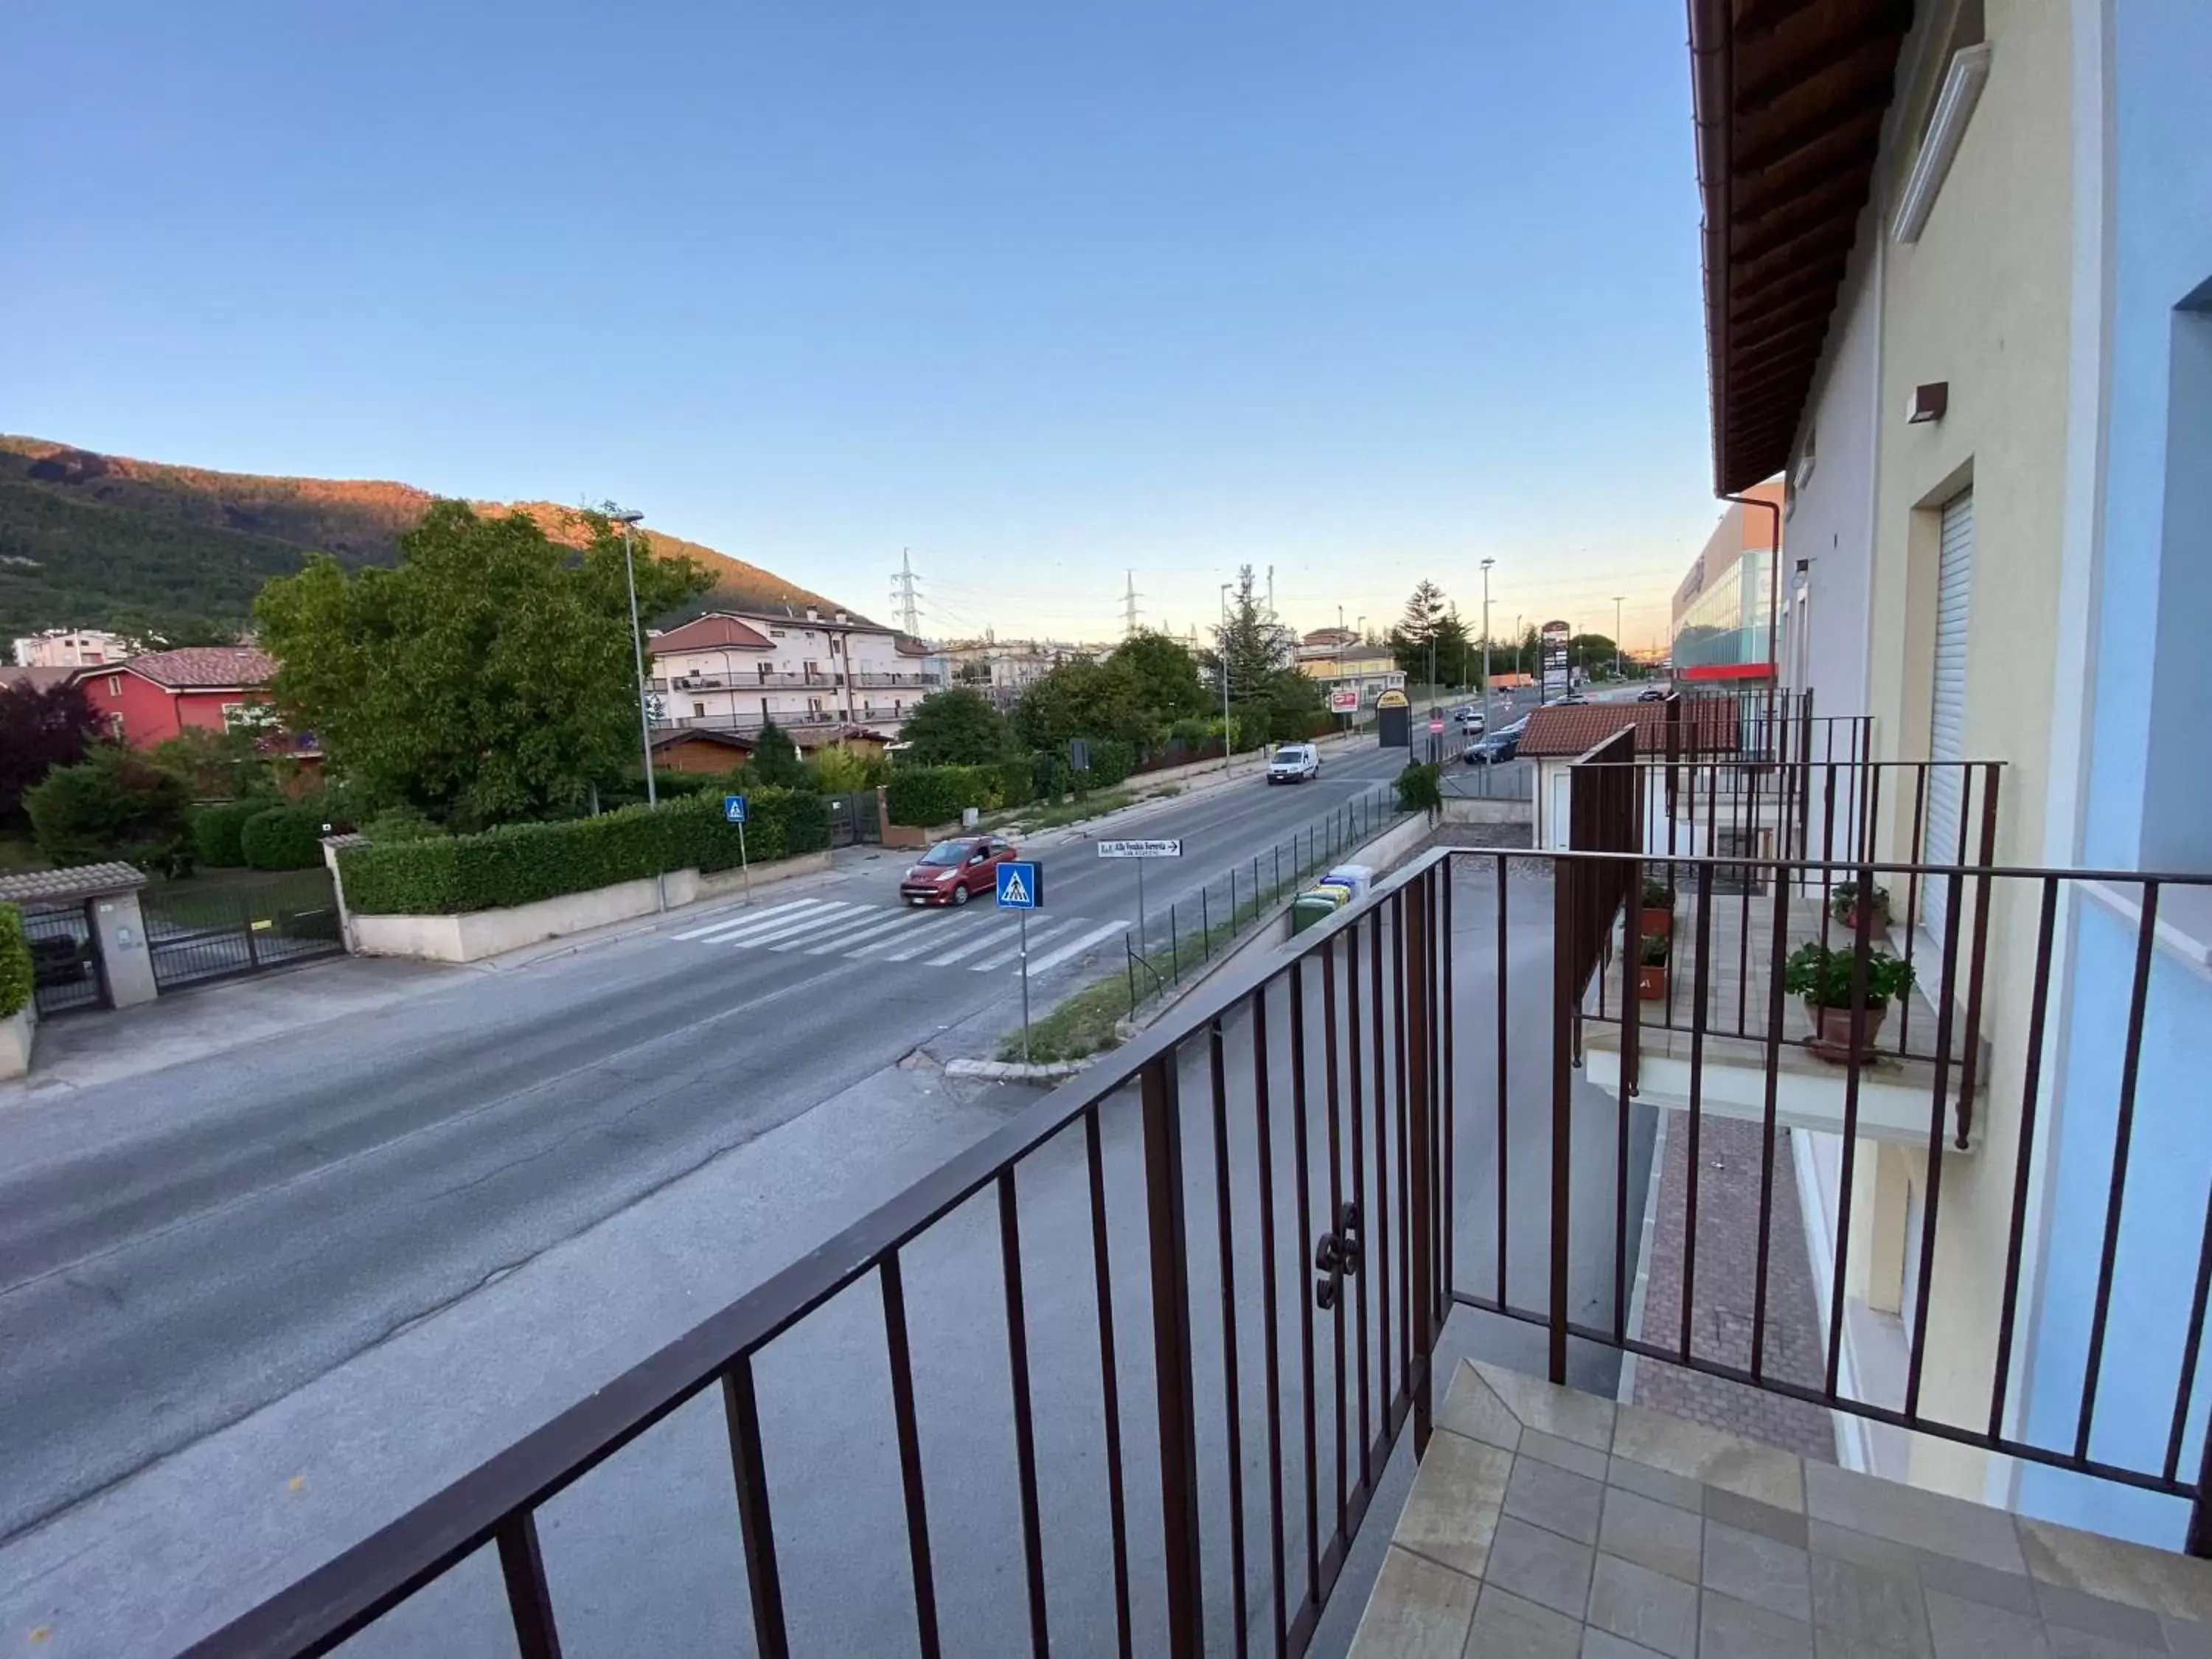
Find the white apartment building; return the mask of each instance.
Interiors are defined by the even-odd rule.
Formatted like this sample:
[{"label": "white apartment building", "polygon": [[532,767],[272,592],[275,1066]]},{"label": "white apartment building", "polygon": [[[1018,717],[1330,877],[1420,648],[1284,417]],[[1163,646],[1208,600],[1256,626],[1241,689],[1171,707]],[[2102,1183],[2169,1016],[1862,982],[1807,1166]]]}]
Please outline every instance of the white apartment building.
[{"label": "white apartment building", "polygon": [[722,610],[647,637],[650,688],[660,701],[659,725],[755,731],[772,719],[781,726],[853,726],[892,735],[920,698],[945,684],[929,647],[840,611],[824,615],[811,607],[799,614]]},{"label": "white apartment building", "polygon": [[53,629],[13,641],[15,664],[22,667],[73,668],[105,665],[118,662],[143,650],[141,643],[121,635],[100,629]]}]

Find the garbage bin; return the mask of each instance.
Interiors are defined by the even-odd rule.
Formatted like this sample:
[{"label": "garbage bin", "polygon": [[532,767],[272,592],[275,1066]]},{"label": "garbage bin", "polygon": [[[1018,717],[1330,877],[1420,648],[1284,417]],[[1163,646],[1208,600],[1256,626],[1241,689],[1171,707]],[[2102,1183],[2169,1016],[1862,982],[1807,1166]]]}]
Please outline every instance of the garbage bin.
[{"label": "garbage bin", "polygon": [[1335,893],[1319,890],[1310,890],[1297,895],[1291,908],[1291,933],[1293,936],[1333,915],[1340,906],[1340,901]]}]

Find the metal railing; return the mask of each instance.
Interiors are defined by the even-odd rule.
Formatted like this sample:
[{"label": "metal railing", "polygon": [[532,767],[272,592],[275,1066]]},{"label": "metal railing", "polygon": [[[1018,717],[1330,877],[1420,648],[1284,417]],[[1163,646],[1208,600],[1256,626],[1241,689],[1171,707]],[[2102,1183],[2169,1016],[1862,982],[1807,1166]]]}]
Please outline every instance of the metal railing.
[{"label": "metal railing", "polygon": [[[715,1397],[753,1645],[767,1659],[790,1653],[798,1585],[811,1650],[969,1650],[948,1607],[1006,1605],[1000,1586],[1016,1582],[1033,1652],[1111,1627],[1119,1653],[1305,1652],[1405,1422],[1426,1445],[1437,1332],[1455,1305],[1543,1330],[1551,1378],[1566,1381],[1571,1344],[1643,1357],[1881,1424],[2198,1504],[2207,1480],[2191,1427],[2212,1265],[2212,1204],[2194,1265],[2118,1248],[2129,1186],[2158,1148],[2131,1152],[2160,896],[2212,877],[1709,858],[1682,859],[1691,932],[1709,933],[1724,870],[1781,896],[1838,877],[1939,876],[1967,890],[1945,925],[1979,963],[1997,942],[2033,970],[1998,1006],[1977,970],[1948,982],[1940,1018],[1994,1037],[1960,1049],[2014,1130],[1977,1184],[1991,1229],[1948,1228],[1942,1060],[1927,1102],[1907,1365],[1890,1392],[1852,1389],[1840,1364],[1856,1215],[1844,1158],[1824,1330],[1810,1354],[1775,1354],[1778,1089],[1786,1045],[1777,1018],[1764,1044],[1754,1306],[1741,1350],[1717,1348],[1697,1312],[1715,1277],[1699,1278],[1704,1103],[1678,1113],[1689,1142],[1680,1325],[1658,1333],[1632,1328],[1630,1294],[1644,1200],[1630,1146],[1650,1108],[1621,1086],[1607,1106],[1582,1077],[1590,997],[1648,860],[1638,852],[1435,849],[1276,953],[1200,988],[1161,1023],[618,1377],[190,1650],[196,1659],[323,1654],[483,1551],[522,1659],[558,1655],[563,1604],[538,1538],[541,1510],[694,1399]],[[2131,954],[2109,1182],[2079,1396],[2029,1421],[2014,1378],[2033,1286],[2026,1255],[2060,914],[2094,884],[2132,895]],[[904,1600],[897,1629],[839,1630],[835,1594],[866,1508],[772,1431],[799,1413],[895,1460]],[[1002,1555],[978,1534],[975,1429],[994,1418],[974,1373],[962,1374],[960,1435],[933,1434],[918,1389],[950,1356],[1002,1353],[1010,1528]],[[1929,1368],[1932,1309],[2001,1282],[1995,1330]],[[789,1355],[836,1303],[841,1337],[858,1330],[872,1357],[826,1368]],[[1844,1060],[1836,1133],[1852,1146],[1881,1061]],[[2163,1407],[2099,1414],[2125,1340],[2130,1399],[2173,1385]],[[639,1565],[667,1546],[649,1516],[590,1538],[637,1537]],[[2154,1343],[2138,1340],[2146,1278],[2172,1306]],[[1587,815],[1621,785],[1594,776]],[[1629,1009],[1635,963],[1618,963]]]},{"label": "metal railing", "polygon": [[751,674],[702,674],[675,676],[670,681],[671,689],[677,691],[707,690],[744,691],[754,689],[827,688],[843,684],[844,675],[824,672],[769,672]]}]

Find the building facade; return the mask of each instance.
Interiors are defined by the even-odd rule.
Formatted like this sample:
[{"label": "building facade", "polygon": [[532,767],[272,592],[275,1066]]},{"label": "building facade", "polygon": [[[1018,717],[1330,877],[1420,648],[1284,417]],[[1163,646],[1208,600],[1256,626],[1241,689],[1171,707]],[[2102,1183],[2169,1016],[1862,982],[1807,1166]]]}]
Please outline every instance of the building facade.
[{"label": "building facade", "polygon": [[1358,697],[1358,711],[1363,717],[1372,711],[1384,691],[1404,690],[1406,677],[1386,647],[1368,644],[1354,629],[1325,629],[1304,635],[1295,651],[1294,662],[1298,670],[1320,684],[1326,698],[1342,691],[1352,691]]},{"label": "building facade", "polygon": [[1676,591],[1672,599],[1671,657],[1675,678],[1692,683],[1771,682],[1775,672],[1770,643],[1776,515],[1784,500],[1780,483],[1758,483],[1743,493],[1776,510],[1731,503]]},{"label": "building facade", "polygon": [[[140,654],[116,665],[80,667],[76,675],[88,698],[115,738],[134,748],[149,748],[191,728],[219,732],[242,729],[272,731],[276,724],[267,687],[277,665],[267,653],[251,647],[201,647]],[[312,738],[301,739],[301,753],[314,753]]]},{"label": "building facade", "polygon": [[101,629],[55,629],[13,641],[14,659],[17,666],[70,669],[106,665],[121,661],[143,649],[137,641]]},{"label": "building facade", "polygon": [[[1719,486],[1779,470],[1787,482],[1781,678],[1825,711],[1867,713],[1874,761],[1922,765],[1925,787],[1883,799],[1873,826],[1886,850],[1924,834],[1933,860],[2066,871],[2065,879],[1931,888],[1918,919],[1891,923],[1887,943],[1937,963],[1946,922],[1973,939],[1972,987],[1923,975],[1932,1006],[1971,1012],[1986,1041],[1973,1155],[1933,1159],[1927,1146],[1812,1133],[1800,1172],[1807,1212],[1832,1227],[1849,1192],[1844,1369],[1871,1389],[1904,1385],[1915,1320],[1925,1322],[1921,1406],[2036,1445],[2076,1445],[2114,1468],[2198,1469],[2205,1447],[2201,1261],[2212,1261],[2212,1130],[2201,1086],[2212,1026],[2212,916],[2204,888],[2166,887],[2153,926],[2140,872],[2212,872],[2212,780],[2201,731],[2212,672],[2187,635],[2212,606],[2212,9],[2177,0],[1942,0],[1918,7],[1900,46],[1863,200],[1832,187],[1832,227],[1798,212],[1792,238],[1738,233],[1726,189],[1747,189],[1712,122],[1726,84],[1701,70],[1708,234]],[[2165,1547],[2180,1547],[2187,1506],[2178,1498],[1948,1441],[1856,1430],[1844,1450],[1878,1472]],[[1969,811],[1954,780],[1967,762],[1996,763],[2002,787]],[[1832,157],[1869,116],[1839,109],[1823,138]]]},{"label": "building facade", "polygon": [[752,732],[771,720],[782,726],[860,726],[892,736],[916,702],[944,684],[930,647],[837,611],[825,616],[811,608],[794,617],[739,611],[718,611],[647,637],[649,684],[659,703],[659,723],[673,727],[696,726]]}]

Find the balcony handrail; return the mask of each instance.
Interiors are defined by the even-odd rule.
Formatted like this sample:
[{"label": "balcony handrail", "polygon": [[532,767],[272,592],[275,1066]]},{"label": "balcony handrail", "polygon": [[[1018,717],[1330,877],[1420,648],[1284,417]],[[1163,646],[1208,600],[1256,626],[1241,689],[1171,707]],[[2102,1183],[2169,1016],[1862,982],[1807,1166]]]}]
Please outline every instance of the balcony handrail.
[{"label": "balcony handrail", "polygon": [[[746,1567],[763,1653],[783,1651],[781,1605],[752,1359],[766,1346],[872,1273],[884,1275],[887,1331],[900,1251],[995,1182],[999,1189],[1009,1320],[1018,1329],[1020,1246],[1013,1173],[1027,1158],[1080,1125],[1091,1152],[1094,1235],[1101,1291],[1109,1284],[1097,1160],[1103,1111],[1133,1085],[1140,1112],[1170,1652],[1194,1652],[1200,1621],[1195,1431],[1189,1324],[1198,1298],[1185,1250],[1180,1066],[1194,1043],[1212,1045],[1216,1146],[1223,1146],[1223,1030],[1233,1016],[1249,1014],[1255,1057],[1267,1048],[1267,994],[1287,984],[1297,1151],[1286,1161],[1298,1176],[1297,1249],[1302,1262],[1310,1247],[1304,1207],[1314,1179],[1307,1159],[1304,992],[1317,965],[1328,1054],[1329,1160],[1335,1159],[1339,951],[1355,1000],[1372,963],[1376,1193],[1392,1195],[1382,1145],[1384,987],[1392,988],[1396,1032],[1390,1100],[1398,1115],[1396,1216],[1375,1218],[1380,1242],[1372,1266],[1387,1275],[1393,1246],[1407,1289],[1399,1346],[1390,1343],[1388,1278],[1380,1299],[1382,1394],[1379,1441],[1369,1441],[1365,1393],[1370,1370],[1362,1348],[1360,1443],[1364,1483],[1409,1417],[1418,1449],[1429,1432],[1430,1359],[1443,1310],[1455,1303],[1547,1328],[1553,1374],[1564,1382],[1566,1342],[1573,1335],[1981,1448],[2193,1499],[2204,1482],[2120,1468],[2087,1456],[2086,1444],[2069,1456],[2008,1435],[1929,1420],[1915,1405],[1902,1413],[1861,1398],[1838,1397],[1832,1358],[1825,1391],[1749,1372],[1618,1328],[1624,1285],[1615,1282],[1616,1328],[1571,1318],[1565,1273],[1554,1273],[1547,1308],[1516,1305],[1501,1255],[1497,1297],[1486,1297],[1454,1284],[1452,943],[1455,871],[1470,864],[1493,869],[1502,896],[1510,865],[1548,865],[1556,896],[1587,870],[1591,889],[1632,895],[1634,872],[1656,861],[1694,872],[1709,903],[1713,874],[1748,865],[1766,870],[1778,890],[1817,875],[1941,874],[1978,884],[2007,878],[2212,888],[2212,875],[1705,854],[1661,860],[1638,850],[1429,849],[1376,884],[1372,892],[1302,933],[1288,948],[1224,969],[1151,1028],[550,1420],[188,1650],[188,1659],[292,1659],[326,1652],[489,1543],[496,1543],[523,1659],[555,1652],[551,1604],[533,1516],[538,1508],[718,1382],[725,1390]],[[1564,1263],[1578,995],[1553,1002],[1554,1262]],[[1349,1504],[1340,1475],[1335,1523],[1338,1535],[1310,1573],[1291,1630],[1310,1636],[1373,1487],[1365,1483]],[[912,1529],[921,1505],[910,1382],[899,1405],[903,1335],[894,1347],[894,1404]],[[1042,1551],[1036,1540],[1034,1455],[1021,1458],[1032,1620],[1043,1616]],[[1018,1435],[1026,1437],[1026,1350],[1012,1337]],[[1358,1133],[1359,1004],[1351,1004],[1353,1136]],[[1224,1257],[1231,1254],[1228,1164],[1221,1163],[1219,1225]],[[1236,1338],[1228,1287],[1223,1285],[1225,1340],[1232,1401]],[[1120,1468],[1109,1450],[1117,1555],[1122,1540]],[[1266,1068],[1255,1066],[1261,1157],[1267,1122]],[[1102,1364],[1109,1378],[1117,1362],[1102,1296]],[[1231,1442],[1231,1514],[1242,1514],[1242,1474]],[[1508,1003],[1506,955],[1501,954],[1498,1001],[1501,1044]],[[1989,910],[1985,897],[1975,908],[1978,961]],[[1279,1642],[1287,1582],[1273,1582]],[[1274,1224],[1267,1220],[1263,1271],[1272,1275]],[[1570,908],[1554,896],[1555,927],[1571,926]],[[2138,974],[2133,1036],[2139,1040],[2143,999]],[[2140,963],[2156,905],[2146,900]],[[917,1574],[928,1571],[926,1535],[916,1547]],[[1279,1527],[1282,1461],[1272,1473]],[[2212,1237],[2197,1293],[2212,1279]],[[1310,1517],[1321,1504],[1320,1488],[1308,1486]],[[1962,923],[1954,909],[1948,928],[1955,947]],[[2048,972],[2049,900],[2041,969]],[[1304,1300],[1304,1274],[1293,1275],[1292,1295]],[[1342,1365],[1337,1370],[1338,1410],[1344,1411]],[[1318,1373],[1304,1380],[1309,1413]]]}]

